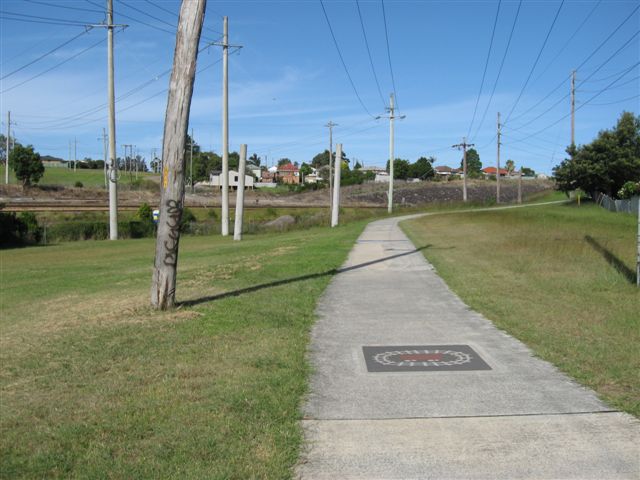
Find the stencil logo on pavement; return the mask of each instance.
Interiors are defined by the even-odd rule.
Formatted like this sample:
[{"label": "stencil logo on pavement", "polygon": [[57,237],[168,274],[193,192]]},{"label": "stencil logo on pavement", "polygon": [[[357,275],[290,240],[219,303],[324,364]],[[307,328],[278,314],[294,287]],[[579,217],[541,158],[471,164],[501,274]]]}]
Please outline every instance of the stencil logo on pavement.
[{"label": "stencil logo on pavement", "polygon": [[404,346],[374,347],[364,346],[363,351],[369,372],[418,371],[490,370],[489,366],[469,345],[430,345],[428,346]]}]

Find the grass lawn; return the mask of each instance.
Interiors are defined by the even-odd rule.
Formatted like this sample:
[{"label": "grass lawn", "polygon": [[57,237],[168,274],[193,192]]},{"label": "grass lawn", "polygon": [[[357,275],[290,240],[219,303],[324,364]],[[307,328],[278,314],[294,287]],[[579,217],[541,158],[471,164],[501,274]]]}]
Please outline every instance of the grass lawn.
[{"label": "grass lawn", "polygon": [[[104,188],[104,173],[102,169],[78,169],[74,172],[73,168],[47,167],[43,176],[38,183],[38,185],[58,185],[72,187],[79,181],[87,188]],[[130,183],[129,175],[122,173],[120,182],[125,185]],[[140,179],[147,179],[154,176],[154,174],[141,172],[138,174]],[[18,183],[13,170],[10,170],[10,183],[14,185]],[[0,168],[0,178],[4,184],[4,164]]]},{"label": "grass lawn", "polygon": [[[289,478],[301,440],[299,404],[306,387],[308,369],[304,356],[317,300],[331,278],[329,274],[295,281],[296,277],[328,271],[341,265],[365,223],[358,222],[341,227],[248,236],[241,243],[219,237],[182,237],[179,263],[178,300],[195,302],[170,312],[156,312],[148,307],[154,239],[73,243],[1,251],[0,344],[0,478]],[[207,302],[198,299],[285,279],[293,281]]]},{"label": "grass lawn", "polygon": [[405,222],[402,226],[416,244],[430,244],[435,246],[423,252],[452,289],[472,308],[482,313],[498,326],[530,346],[538,356],[551,362],[583,384],[595,389],[610,405],[638,416],[640,412],[640,292],[635,285],[635,268],[637,216],[610,213],[592,204],[578,205],[544,205],[533,208],[433,216]]}]

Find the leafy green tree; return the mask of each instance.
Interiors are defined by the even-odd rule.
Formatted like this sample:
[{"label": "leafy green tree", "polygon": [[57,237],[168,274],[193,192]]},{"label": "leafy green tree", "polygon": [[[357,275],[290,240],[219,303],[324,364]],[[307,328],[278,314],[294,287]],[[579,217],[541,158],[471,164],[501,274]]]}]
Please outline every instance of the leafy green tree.
[{"label": "leafy green tree", "polygon": [[[394,179],[404,179],[406,180],[409,176],[410,167],[411,163],[407,160],[396,158],[394,161]],[[389,161],[387,161],[386,167],[386,171],[389,172]]]},{"label": "leafy green tree", "polygon": [[254,153],[249,157],[248,162],[258,167],[262,166],[261,165],[261,158],[255,153]]},{"label": "leafy green tree", "polygon": [[515,163],[513,160],[509,159],[508,159],[505,164],[505,167],[509,173],[510,175],[515,169]]},{"label": "leafy green tree", "polygon": [[432,164],[434,163],[435,159],[434,157],[420,157],[415,163],[411,164],[409,174],[410,178],[417,178],[424,179],[433,177],[435,174]]},{"label": "leafy green tree", "polygon": [[280,159],[279,159],[277,164],[279,168],[280,167],[284,165],[290,164],[294,163],[288,158],[282,158]]},{"label": "leafy green tree", "polygon": [[[481,176],[482,164],[480,157],[477,151],[473,147],[467,151],[467,173],[469,177],[474,178]],[[464,160],[461,160],[460,168],[462,169]]]},{"label": "leafy green tree", "polygon": [[10,153],[9,160],[10,167],[14,169],[16,177],[22,184],[24,188],[36,183],[40,180],[44,173],[45,169],[39,154],[33,150],[33,146],[29,145],[25,147],[17,143]]},{"label": "leafy green tree", "polygon": [[533,169],[526,167],[522,167],[521,170],[523,176],[535,176],[535,172]]},{"label": "leafy green tree", "polygon": [[355,165],[354,166],[354,170],[357,170],[362,168],[362,166],[359,161],[356,161]]},{"label": "leafy green tree", "polygon": [[306,177],[308,175],[313,173],[312,167],[308,164],[305,162],[303,162],[300,168],[300,173]]},{"label": "leafy green tree", "polygon": [[572,145],[567,148],[569,158],[564,160],[554,168],[554,173],[558,187],[561,191],[568,192],[579,188],[594,196],[596,192],[603,192],[612,197],[616,196],[624,184],[629,181],[635,182],[640,181],[640,117],[628,112],[623,112],[613,130],[606,130],[600,131],[596,139],[589,144],[578,147]]},{"label": "leafy green tree", "polygon": [[[319,168],[325,165],[329,166],[329,150],[324,150],[323,152],[318,154],[314,156],[311,162],[311,166],[315,168]],[[348,164],[349,160],[347,157],[345,152],[343,150],[342,155],[342,162]],[[335,151],[333,154],[335,160]]]}]

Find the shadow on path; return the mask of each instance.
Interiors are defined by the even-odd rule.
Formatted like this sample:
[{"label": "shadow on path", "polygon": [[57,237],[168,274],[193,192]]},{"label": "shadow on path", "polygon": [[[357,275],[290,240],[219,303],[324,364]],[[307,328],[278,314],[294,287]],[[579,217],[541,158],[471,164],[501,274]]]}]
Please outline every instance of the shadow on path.
[{"label": "shadow on path", "polygon": [[587,234],[584,238],[587,243],[593,247],[596,251],[602,255],[607,262],[617,270],[632,284],[636,284],[636,273],[631,269],[621,260],[592,237]]},{"label": "shadow on path", "polygon": [[280,286],[302,281],[318,278],[325,276],[330,276],[355,270],[416,253],[432,246],[426,245],[414,249],[375,260],[343,268],[333,269],[327,271],[299,276],[257,285],[223,293],[185,301],[177,303],[179,307],[188,306],[193,306],[209,302],[226,298],[254,292],[264,289]]}]

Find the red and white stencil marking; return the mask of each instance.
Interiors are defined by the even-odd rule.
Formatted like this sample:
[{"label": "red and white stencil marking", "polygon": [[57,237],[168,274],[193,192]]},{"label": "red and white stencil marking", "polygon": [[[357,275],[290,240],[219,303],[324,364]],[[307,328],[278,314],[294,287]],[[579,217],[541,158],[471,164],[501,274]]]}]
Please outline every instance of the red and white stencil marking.
[{"label": "red and white stencil marking", "polygon": [[465,364],[471,362],[471,357],[468,353],[451,350],[442,350],[436,349],[434,350],[422,349],[420,350],[399,350],[382,352],[375,355],[373,358],[376,362],[382,365],[399,367],[406,366],[411,367],[416,366],[431,367],[452,366]]}]

